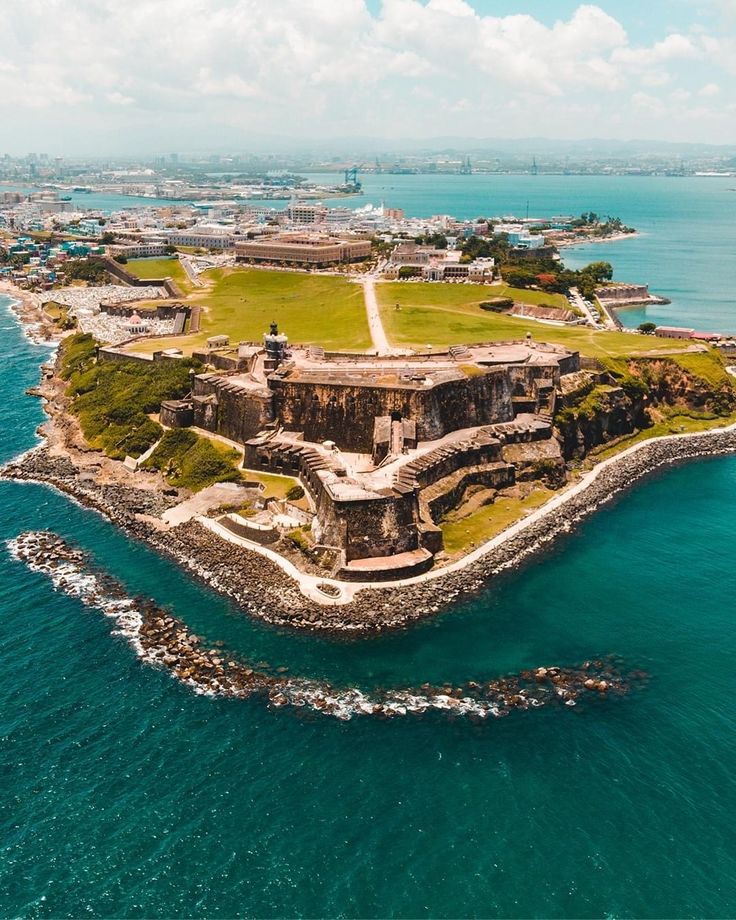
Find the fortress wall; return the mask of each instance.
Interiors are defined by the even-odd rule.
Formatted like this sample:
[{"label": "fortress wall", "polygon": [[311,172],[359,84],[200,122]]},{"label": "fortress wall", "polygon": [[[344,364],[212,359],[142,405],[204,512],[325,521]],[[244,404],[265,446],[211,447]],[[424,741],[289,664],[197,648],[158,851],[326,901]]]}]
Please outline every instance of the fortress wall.
[{"label": "fortress wall", "polygon": [[418,484],[423,488],[428,486],[462,468],[487,464],[497,462],[501,457],[501,442],[497,439],[492,439],[486,442],[474,441],[443,456],[435,458],[430,455],[433,462],[416,471],[415,476]]},{"label": "fortress wall", "polygon": [[341,449],[371,453],[375,416],[390,416],[395,413],[416,423],[417,440],[435,440],[456,429],[512,420],[511,384],[504,369],[495,369],[486,374],[424,388],[376,387],[311,382],[292,379],[271,379],[270,384],[274,397],[274,417],[286,430],[303,431],[306,440],[319,442],[329,439],[335,441]]},{"label": "fortress wall", "polygon": [[319,542],[344,548],[346,562],[376,556],[389,556],[419,548],[418,515],[418,504],[415,495],[392,495],[365,501],[335,502],[324,489],[318,497],[318,516],[321,534]]},{"label": "fortress wall", "polygon": [[550,379],[554,381],[555,385],[559,385],[560,375],[559,367],[555,362],[548,365],[513,365],[508,368],[508,373],[516,396],[531,395],[534,391],[534,382],[545,379]]},{"label": "fortress wall", "polygon": [[220,434],[230,439],[241,443],[253,437],[272,420],[270,395],[247,392],[241,389],[227,387],[227,378],[197,376],[194,383],[194,397],[215,396],[216,403],[207,406],[195,400],[195,425]]},{"label": "fortress wall", "polygon": [[418,501],[415,495],[392,493],[365,500],[353,501],[335,501],[311,461],[315,450],[308,448],[302,452],[285,449],[282,443],[275,441],[260,445],[245,444],[245,465],[249,468],[284,474],[297,475],[308,489],[316,505],[319,542],[344,549],[346,561],[375,556],[385,556],[416,549],[420,546]]},{"label": "fortress wall", "polygon": [[[559,375],[565,375],[577,372],[581,369],[581,363],[580,354],[577,352],[571,352],[570,354],[560,358],[558,363],[559,369]],[[559,382],[559,377],[557,377],[555,382]]]},{"label": "fortress wall", "polygon": [[460,505],[467,488],[473,485],[479,485],[498,490],[512,486],[515,481],[515,470],[512,464],[496,463],[489,466],[476,466],[460,470],[440,481],[421,495],[420,501],[427,510],[431,520],[437,522],[447,513]]}]

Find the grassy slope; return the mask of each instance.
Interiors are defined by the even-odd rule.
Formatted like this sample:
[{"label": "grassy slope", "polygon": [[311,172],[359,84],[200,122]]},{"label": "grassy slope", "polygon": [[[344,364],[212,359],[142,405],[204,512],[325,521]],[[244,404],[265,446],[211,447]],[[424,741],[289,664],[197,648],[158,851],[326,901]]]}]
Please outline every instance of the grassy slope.
[{"label": "grassy slope", "polygon": [[724,363],[720,356],[715,350],[711,349],[707,352],[682,355],[677,356],[677,363],[687,371],[705,380],[712,386],[719,387],[724,384],[733,385],[735,380],[726,372]]},{"label": "grassy slope", "polygon": [[492,504],[486,505],[464,518],[456,521],[441,523],[445,551],[451,555],[469,551],[473,545],[478,545],[492,538],[531,511],[545,503],[555,493],[545,488],[535,488],[530,494],[522,498],[498,497]]},{"label": "grassy slope", "polygon": [[160,279],[170,277],[177,285],[183,293],[188,294],[192,289],[192,285],[184,269],[177,258],[157,258],[155,259],[144,259],[130,260],[122,267],[137,277],[144,280],[153,279]]},{"label": "grassy slope", "polygon": [[[524,339],[530,331],[536,340],[564,345],[588,355],[601,357],[671,350],[677,347],[677,342],[618,332],[597,332],[589,328],[557,326],[480,310],[478,304],[491,295],[496,296],[499,288],[476,285],[390,282],[376,285],[376,290],[385,330],[390,340],[396,344],[422,348],[431,343],[435,347],[497,340]],[[549,302],[549,296],[534,292],[503,288],[503,295],[521,299],[530,295]],[[395,309],[396,302],[401,305],[400,311]]]},{"label": "grassy slope", "polygon": [[228,334],[232,342],[261,341],[272,320],[276,320],[291,342],[320,344],[329,350],[366,350],[372,347],[361,286],[338,277],[311,275],[301,273],[246,269],[225,270],[218,269],[206,274],[212,284],[211,290],[197,291],[191,302],[207,307],[202,316],[200,332],[193,336],[161,340],[150,340],[135,350],[149,352],[162,348],[162,341],[169,347],[176,346],[186,350],[203,345],[208,337],[218,334]]},{"label": "grassy slope", "polygon": [[259,481],[265,488],[263,495],[264,498],[273,497],[279,499],[284,499],[290,488],[300,484],[297,478],[247,469],[242,470],[242,478],[246,481]]}]

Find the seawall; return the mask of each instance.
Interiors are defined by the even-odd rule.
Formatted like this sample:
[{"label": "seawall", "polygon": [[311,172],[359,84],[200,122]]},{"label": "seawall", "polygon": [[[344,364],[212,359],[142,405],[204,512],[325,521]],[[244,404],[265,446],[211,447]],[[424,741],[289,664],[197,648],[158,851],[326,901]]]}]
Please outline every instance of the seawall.
[{"label": "seawall", "polygon": [[139,490],[80,481],[79,472],[69,459],[51,456],[43,445],[6,466],[2,477],[50,484],[103,513],[129,533],[180,563],[200,580],[229,597],[250,614],[280,626],[358,634],[399,627],[444,610],[462,598],[482,590],[493,576],[515,567],[547,548],[557,537],[572,530],[583,518],[646,475],[667,464],[736,452],[736,426],[709,432],[670,436],[638,444],[594,468],[583,480],[561,493],[537,511],[453,565],[389,585],[352,584],[357,591],[352,600],[344,605],[325,606],[302,594],[298,583],[275,562],[245,547],[228,545],[225,552],[221,539],[194,521],[163,533],[139,516],[159,511],[150,492],[143,498]]}]

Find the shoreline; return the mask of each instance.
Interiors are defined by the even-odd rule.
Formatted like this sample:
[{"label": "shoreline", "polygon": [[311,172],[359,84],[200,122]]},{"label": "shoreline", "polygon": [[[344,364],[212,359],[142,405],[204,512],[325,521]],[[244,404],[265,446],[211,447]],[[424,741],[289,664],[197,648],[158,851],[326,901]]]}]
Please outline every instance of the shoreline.
[{"label": "shoreline", "polygon": [[591,244],[595,245],[599,244],[615,242],[622,240],[641,237],[642,233],[635,229],[632,233],[619,232],[603,237],[592,237],[584,239],[564,241],[553,241],[554,246],[558,249],[566,249],[584,246]]},{"label": "shoreline", "polygon": [[187,624],[153,601],[131,596],[120,582],[92,563],[88,554],[49,531],[29,531],[6,543],[11,555],[33,572],[48,576],[55,590],[77,599],[88,608],[96,609],[115,623],[114,632],[125,638],[142,664],[161,668],[197,694],[234,699],[256,698],[272,708],[291,707],[294,712],[305,710],[346,721],[356,716],[388,718],[421,715],[431,712],[481,721],[548,706],[575,707],[579,702],[623,695],[645,683],[649,675],[639,670],[624,672],[616,655],[598,656],[577,666],[543,666],[481,682],[472,680],[461,682],[361,689],[356,686],[338,686],[327,680],[290,675],[287,667],[273,667],[264,662],[250,662],[239,653],[227,650],[224,643],[217,640],[209,651],[204,640],[188,630]]},{"label": "shoreline", "polygon": [[79,471],[70,459],[50,456],[44,443],[3,467],[0,477],[54,487],[88,507],[94,508],[132,537],[140,540],[179,564],[202,583],[233,600],[244,611],[274,626],[357,635],[402,627],[445,611],[459,600],[466,600],[488,587],[492,578],[514,569],[552,547],[557,538],[574,531],[580,522],[648,475],[667,465],[736,452],[736,425],[707,432],[671,435],[642,442],[594,467],[584,478],[527,517],[452,565],[411,579],[389,583],[354,583],[355,593],[350,601],[340,606],[327,606],[304,595],[297,580],[283,570],[281,566],[249,548],[234,545],[224,554],[222,540],[195,520],[163,532],[152,526],[149,518],[160,498],[150,491],[80,481]]},{"label": "shoreline", "polygon": [[[0,469],[0,478],[32,482],[54,487],[85,506],[97,510],[127,533],[178,563],[196,579],[233,600],[242,610],[272,625],[356,635],[397,628],[438,613],[486,588],[493,578],[546,550],[557,538],[572,531],[579,522],[637,481],[663,466],[699,458],[736,452],[736,424],[714,430],[664,436],[643,441],[596,465],[579,480],[567,486],[539,508],[460,559],[420,575],[391,582],[344,582],[303,573],[284,557],[242,540],[224,542],[211,521],[195,520],[164,530],[158,516],[175,501],[163,494],[162,482],[148,480],[145,488],[121,464],[90,450],[79,450],[76,463],[71,439],[78,435],[55,378],[39,388],[48,420],[38,429],[43,441]],[[316,582],[339,585],[343,598],[336,600],[313,590]],[[22,312],[11,307],[23,322]],[[92,466],[98,475],[89,476]]]}]

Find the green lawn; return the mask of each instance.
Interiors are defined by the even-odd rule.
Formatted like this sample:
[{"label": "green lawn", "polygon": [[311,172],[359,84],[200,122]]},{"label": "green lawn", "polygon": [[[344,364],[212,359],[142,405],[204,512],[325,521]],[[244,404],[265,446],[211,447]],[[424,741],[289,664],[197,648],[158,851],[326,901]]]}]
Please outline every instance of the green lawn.
[{"label": "green lawn", "polygon": [[445,552],[451,555],[468,552],[473,548],[491,539],[533,510],[544,504],[554,493],[548,489],[539,486],[522,498],[498,497],[490,504],[483,506],[466,517],[455,521],[440,522],[442,532]]},{"label": "green lawn", "polygon": [[478,304],[492,296],[509,296],[519,300],[534,297],[537,301],[551,302],[550,296],[538,292],[490,286],[457,284],[388,282],[375,285],[386,334],[394,344],[423,349],[429,344],[436,348],[452,345],[505,340],[522,340],[529,331],[536,340],[563,345],[587,355],[602,357],[640,354],[647,352],[670,351],[678,348],[678,342],[634,334],[594,330],[588,327],[559,326],[480,310]]},{"label": "green lawn", "polygon": [[208,337],[218,334],[228,334],[232,343],[247,341],[260,342],[274,319],[293,344],[318,344],[329,350],[366,351],[372,346],[361,287],[342,278],[301,273],[249,269],[216,269],[203,276],[212,283],[210,288],[195,291],[190,301],[204,307],[199,334],[174,339],[150,340],[136,347],[137,351],[151,352],[162,347],[179,347],[188,352],[194,347],[201,347]]},{"label": "green lawn", "polygon": [[703,379],[713,386],[718,387],[724,384],[733,385],[735,380],[726,372],[724,363],[719,354],[712,349],[707,352],[681,355],[677,356],[677,363],[690,373]]},{"label": "green lawn", "polygon": [[511,298],[516,301],[536,305],[542,304],[563,309],[572,309],[564,295],[533,290],[514,288],[504,284],[472,284],[412,281],[414,282],[383,282],[378,285],[378,290],[385,292],[387,300],[393,306],[397,301],[403,305],[404,301],[411,303],[452,309],[470,305],[477,308],[480,303],[495,298]]},{"label": "green lawn", "polygon": [[190,293],[193,287],[184,269],[177,258],[154,258],[152,259],[142,259],[130,260],[121,267],[142,280],[171,278],[185,295]]},{"label": "green lawn", "polygon": [[298,478],[247,469],[242,469],[242,478],[246,481],[259,481],[264,487],[263,498],[271,498],[284,499],[290,488],[300,485]]}]

